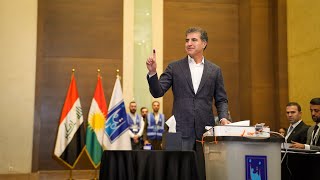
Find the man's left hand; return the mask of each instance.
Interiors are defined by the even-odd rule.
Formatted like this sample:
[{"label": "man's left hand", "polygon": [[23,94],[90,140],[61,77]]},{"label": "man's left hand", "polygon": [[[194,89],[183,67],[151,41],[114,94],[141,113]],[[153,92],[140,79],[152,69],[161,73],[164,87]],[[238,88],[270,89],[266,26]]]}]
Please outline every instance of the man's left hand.
[{"label": "man's left hand", "polygon": [[225,118],[223,118],[220,120],[220,124],[223,125],[230,124],[231,122]]}]

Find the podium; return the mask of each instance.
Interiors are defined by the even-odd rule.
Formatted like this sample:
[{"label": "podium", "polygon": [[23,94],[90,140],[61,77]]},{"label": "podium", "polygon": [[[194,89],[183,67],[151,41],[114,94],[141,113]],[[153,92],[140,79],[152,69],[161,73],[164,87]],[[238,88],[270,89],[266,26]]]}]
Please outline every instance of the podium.
[{"label": "podium", "polygon": [[250,139],[245,137],[221,136],[215,139],[211,136],[204,137],[204,151],[206,170],[206,179],[211,180],[211,179],[238,180],[249,180],[257,178],[262,180],[269,179],[281,179],[281,144],[284,140],[283,138],[271,137],[267,139]]}]

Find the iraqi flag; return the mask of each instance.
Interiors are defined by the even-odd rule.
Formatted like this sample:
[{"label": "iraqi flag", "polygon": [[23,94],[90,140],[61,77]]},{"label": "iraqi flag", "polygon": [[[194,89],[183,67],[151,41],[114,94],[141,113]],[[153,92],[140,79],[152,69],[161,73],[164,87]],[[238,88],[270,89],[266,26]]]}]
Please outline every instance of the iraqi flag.
[{"label": "iraqi flag", "polygon": [[117,77],[113,91],[109,106],[107,119],[106,122],[104,129],[103,147],[107,150],[131,150],[131,141],[129,133],[129,126],[127,122],[127,115],[124,102],[123,99],[122,90],[120,82],[119,77]]},{"label": "iraqi flag", "polygon": [[82,111],[75,80],[73,73],[71,79],[71,80],[60,118],[58,130],[56,140],[54,152],[54,156],[56,157],[65,164],[71,169],[74,168],[79,158],[83,151],[85,145],[84,140],[84,128]]},{"label": "iraqi flag", "polygon": [[102,145],[103,143],[103,137],[104,131],[105,121],[107,114],[107,107],[104,92],[102,87],[102,83],[100,74],[99,73],[97,83],[94,95],[89,112],[88,119],[88,124],[86,132],[86,150],[88,154],[90,160],[94,167],[97,168],[100,164],[103,151]]}]

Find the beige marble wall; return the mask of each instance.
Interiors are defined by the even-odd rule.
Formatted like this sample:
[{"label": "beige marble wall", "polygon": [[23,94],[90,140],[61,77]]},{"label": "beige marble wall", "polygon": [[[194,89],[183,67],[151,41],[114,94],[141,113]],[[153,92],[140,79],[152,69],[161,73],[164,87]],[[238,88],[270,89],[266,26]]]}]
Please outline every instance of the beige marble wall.
[{"label": "beige marble wall", "polygon": [[0,76],[0,112],[1,116],[0,121],[0,174],[11,173],[27,173],[31,172],[32,158],[32,150],[34,111],[35,83],[36,59],[37,13],[37,0],[1,0],[0,3]]},{"label": "beige marble wall", "polygon": [[[150,111],[152,101],[154,100],[150,94],[146,78],[147,72],[148,72],[145,63],[148,56],[152,55],[152,50],[154,47],[157,51],[157,69],[159,74],[162,74],[163,64],[163,0],[146,1],[142,0],[124,0],[124,20],[123,55],[124,59],[123,68],[123,89],[124,99],[127,108],[130,101],[135,100],[138,106],[138,111],[142,106],[146,106]],[[162,97],[157,99],[162,104]],[[162,105],[161,107],[160,111],[162,111]]]},{"label": "beige marble wall", "polygon": [[287,20],[288,42],[288,67],[289,101],[296,101],[301,104],[303,113],[303,120],[309,124],[313,124],[312,121],[309,109],[309,102],[312,97],[320,97],[320,21],[320,0],[314,0],[304,1],[298,0],[287,0]]}]

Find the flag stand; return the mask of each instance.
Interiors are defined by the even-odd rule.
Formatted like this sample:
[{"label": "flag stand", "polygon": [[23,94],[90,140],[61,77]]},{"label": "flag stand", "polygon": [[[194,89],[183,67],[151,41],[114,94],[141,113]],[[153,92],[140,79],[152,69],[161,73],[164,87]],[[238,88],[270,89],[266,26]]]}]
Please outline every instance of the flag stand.
[{"label": "flag stand", "polygon": [[72,175],[72,169],[70,169],[69,179],[67,180],[73,180]]},{"label": "flag stand", "polygon": [[93,180],[98,180],[97,175],[97,171],[98,171],[96,167],[95,169],[95,174]]}]

